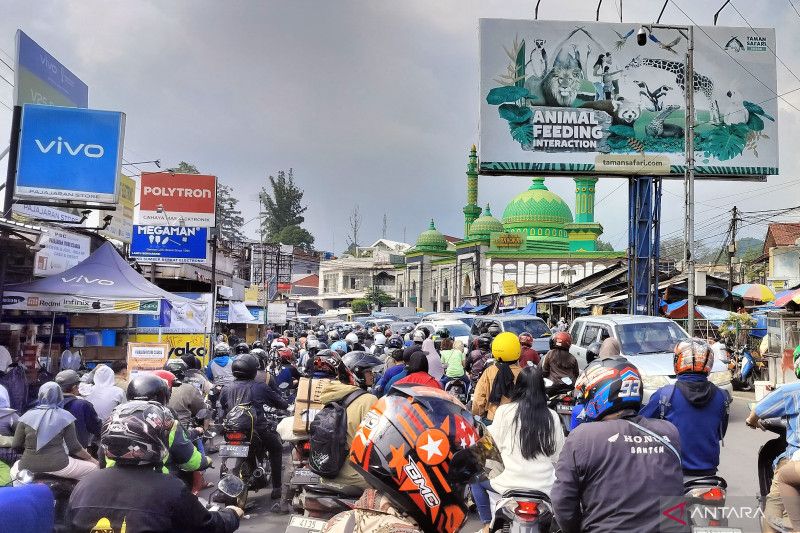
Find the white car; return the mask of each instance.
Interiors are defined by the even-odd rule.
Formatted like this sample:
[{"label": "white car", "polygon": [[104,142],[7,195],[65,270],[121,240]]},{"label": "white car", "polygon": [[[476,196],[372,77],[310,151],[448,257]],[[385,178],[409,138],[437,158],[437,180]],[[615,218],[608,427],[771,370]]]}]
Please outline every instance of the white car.
[{"label": "white car", "polygon": [[[622,355],[635,365],[642,376],[645,402],[658,389],[676,381],[673,359],[675,345],[680,341],[689,338],[688,333],[672,320],[662,317],[635,315],[602,315],[576,318],[570,329],[572,340],[570,351],[577,359],[581,369],[586,366],[586,353],[588,346],[594,342],[602,342],[605,338],[614,337],[620,342]],[[731,376],[725,364],[720,360],[715,360],[709,379],[712,383],[732,393]]]},{"label": "white car", "polygon": [[451,338],[462,341],[467,348],[468,345],[470,330],[468,326],[459,320],[451,320],[449,321],[427,321],[421,322],[416,326],[414,331],[420,330],[424,330],[428,332],[428,337],[432,337],[436,331],[443,328],[448,328]]}]

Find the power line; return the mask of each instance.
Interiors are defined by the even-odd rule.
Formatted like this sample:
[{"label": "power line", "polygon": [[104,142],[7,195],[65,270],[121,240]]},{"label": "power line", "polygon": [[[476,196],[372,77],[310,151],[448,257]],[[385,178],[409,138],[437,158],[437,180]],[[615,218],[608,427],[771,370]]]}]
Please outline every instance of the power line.
[{"label": "power line", "polygon": [[13,108],[11,107],[1,100],[0,99],[0,104],[7,108],[8,110],[13,111]]},{"label": "power line", "polygon": [[800,14],[792,1],[793,0],[788,0],[792,8],[798,16],[799,18],[800,16]]},{"label": "power line", "polygon": [[12,87],[14,87],[14,84],[6,78],[4,76],[0,75],[0,79],[1,79],[7,83]]},{"label": "power line", "polygon": [[11,65],[1,58],[0,57],[0,62],[4,64],[10,70],[13,72],[15,71],[13,67]]}]

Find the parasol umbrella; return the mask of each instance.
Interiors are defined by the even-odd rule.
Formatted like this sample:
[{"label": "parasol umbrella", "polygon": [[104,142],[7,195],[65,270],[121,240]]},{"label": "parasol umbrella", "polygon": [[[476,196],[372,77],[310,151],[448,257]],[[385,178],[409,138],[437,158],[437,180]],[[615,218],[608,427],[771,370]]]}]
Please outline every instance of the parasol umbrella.
[{"label": "parasol umbrella", "polygon": [[764,302],[768,302],[776,299],[774,294],[767,286],[760,284],[740,284],[733,287],[732,293],[744,299]]},{"label": "parasol umbrella", "polygon": [[778,296],[772,304],[776,307],[783,307],[791,301],[795,303],[800,304],[800,288],[792,290],[784,291]]}]

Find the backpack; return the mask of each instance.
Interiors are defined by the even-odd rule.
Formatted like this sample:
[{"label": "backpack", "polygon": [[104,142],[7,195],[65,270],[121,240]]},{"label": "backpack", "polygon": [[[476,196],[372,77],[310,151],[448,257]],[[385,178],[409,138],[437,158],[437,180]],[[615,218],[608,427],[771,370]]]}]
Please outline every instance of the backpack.
[{"label": "backpack", "polygon": [[335,478],[345,463],[349,450],[347,439],[347,407],[366,391],[358,390],[349,394],[340,401],[331,402],[325,405],[316,415],[310,425],[310,450],[309,467],[311,471],[324,478]]}]

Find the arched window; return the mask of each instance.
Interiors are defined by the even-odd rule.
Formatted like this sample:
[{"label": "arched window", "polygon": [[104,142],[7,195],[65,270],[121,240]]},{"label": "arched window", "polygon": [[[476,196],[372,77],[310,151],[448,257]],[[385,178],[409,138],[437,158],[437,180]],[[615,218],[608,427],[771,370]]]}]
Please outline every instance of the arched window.
[{"label": "arched window", "polygon": [[472,293],[472,287],[471,280],[469,274],[468,274],[464,276],[463,280],[462,291],[463,295],[471,295]]},{"label": "arched window", "polygon": [[524,276],[524,285],[532,285],[537,283],[537,267],[535,263],[529,263],[525,265]]},{"label": "arched window", "polygon": [[550,275],[550,264],[540,264],[538,267],[538,283],[545,284],[552,283]]}]

